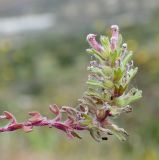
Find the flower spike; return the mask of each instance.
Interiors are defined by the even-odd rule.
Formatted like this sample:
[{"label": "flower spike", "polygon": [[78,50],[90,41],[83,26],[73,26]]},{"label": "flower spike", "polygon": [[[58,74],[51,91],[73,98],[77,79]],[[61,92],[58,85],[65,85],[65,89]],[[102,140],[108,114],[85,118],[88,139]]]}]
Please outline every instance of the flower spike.
[{"label": "flower spike", "polygon": [[101,52],[103,51],[103,47],[96,41],[96,35],[94,34],[88,34],[86,40],[87,38],[87,40],[91,47],[95,49],[96,51]]},{"label": "flower spike", "polygon": [[108,140],[109,137],[113,135],[122,141],[126,140],[128,133],[124,129],[119,127],[112,122],[112,117],[117,117],[122,114],[129,113],[133,110],[130,104],[136,101],[142,97],[142,91],[135,88],[129,89],[130,83],[136,74],[139,68],[133,66],[132,53],[128,50],[126,42],[122,44],[122,39],[119,35],[119,27],[116,25],[111,25],[111,31],[112,35],[110,39],[104,35],[100,36],[100,40],[101,44],[96,41],[96,34],[88,34],[87,39],[88,43],[92,48],[87,50],[95,59],[90,61],[87,69],[89,73],[88,72],[87,88],[82,97],[78,101],[78,105],[75,107],[66,106],[50,105],[49,109],[54,116],[53,118],[48,118],[35,111],[33,112],[29,112],[30,118],[24,122],[19,123],[14,116],[10,113],[6,111],[0,116],[0,120],[8,119],[9,123],[5,126],[0,128],[0,132],[8,132],[17,130],[21,129],[25,132],[29,132],[33,130],[34,127],[39,127],[46,126],[50,128],[54,127],[66,133],[67,137],[71,139],[75,137],[81,139],[77,132],[85,130],[89,132],[92,137],[95,141],[100,142],[103,140]]},{"label": "flower spike", "polygon": [[119,27],[116,25],[112,25],[111,28],[112,37],[111,38],[111,50],[114,51],[116,49],[118,41],[119,35]]}]

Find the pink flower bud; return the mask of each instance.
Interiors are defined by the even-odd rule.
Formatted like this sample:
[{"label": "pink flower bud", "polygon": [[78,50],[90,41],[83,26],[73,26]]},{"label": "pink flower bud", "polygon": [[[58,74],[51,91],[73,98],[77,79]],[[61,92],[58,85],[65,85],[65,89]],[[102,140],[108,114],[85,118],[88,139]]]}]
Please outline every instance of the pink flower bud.
[{"label": "pink flower bud", "polygon": [[119,28],[118,25],[112,25],[111,27],[112,37],[118,37],[119,32]]},{"label": "pink flower bud", "polygon": [[97,36],[94,34],[88,34],[86,40],[87,38],[87,40],[91,47],[98,51],[99,52],[103,51],[103,46],[102,48],[101,44],[98,43],[95,38]]},{"label": "pink flower bud", "polygon": [[32,131],[33,126],[23,126],[23,128],[24,132],[28,132]]},{"label": "pink flower bud", "polygon": [[116,25],[112,25],[111,28],[112,35],[111,40],[111,50],[114,51],[116,49],[118,41],[119,33],[119,27]]}]

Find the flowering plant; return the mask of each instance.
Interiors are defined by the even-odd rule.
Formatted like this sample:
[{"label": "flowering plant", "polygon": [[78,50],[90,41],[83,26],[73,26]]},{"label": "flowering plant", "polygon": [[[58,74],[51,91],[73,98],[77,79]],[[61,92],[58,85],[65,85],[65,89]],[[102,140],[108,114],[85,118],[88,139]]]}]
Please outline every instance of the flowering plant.
[{"label": "flowering plant", "polygon": [[14,116],[10,112],[4,111],[3,115],[0,115],[0,120],[6,119],[10,122],[5,126],[0,128],[0,132],[14,131],[19,129],[23,129],[26,133],[32,131],[33,127],[38,126],[47,126],[50,128],[54,127],[61,130],[65,132],[69,138],[75,138],[73,137],[82,138],[78,135],[77,131],[88,130],[90,134],[96,141],[107,140],[109,135],[114,135],[121,140],[126,140],[127,132],[123,128],[119,128],[117,125],[112,122],[112,118],[119,116],[123,113],[127,113],[132,111],[131,103],[141,98],[142,96],[142,91],[135,88],[128,89],[130,82],[136,74],[139,68],[133,66],[132,56],[132,52],[127,50],[127,44],[125,43],[122,44],[122,37],[119,33],[119,29],[117,25],[112,25],[111,28],[112,35],[110,39],[104,35],[100,36],[100,43],[96,41],[96,34],[88,34],[87,39],[88,43],[90,44],[91,48],[87,49],[87,52],[93,56],[95,60],[91,60],[88,69],[89,74],[87,82],[87,88],[83,95],[79,100],[78,106],[76,108],[65,106],[60,107],[55,104],[50,106],[50,111],[56,116],[52,119],[50,119],[41,115],[39,112],[29,112],[30,118],[24,122],[18,122]]}]

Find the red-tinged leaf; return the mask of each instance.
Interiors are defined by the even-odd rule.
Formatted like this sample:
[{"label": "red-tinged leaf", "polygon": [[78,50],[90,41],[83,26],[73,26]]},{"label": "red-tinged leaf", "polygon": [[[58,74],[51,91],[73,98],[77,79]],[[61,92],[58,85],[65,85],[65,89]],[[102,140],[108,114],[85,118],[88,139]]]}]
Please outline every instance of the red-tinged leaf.
[{"label": "red-tinged leaf", "polygon": [[51,125],[61,130],[66,131],[69,127],[64,124],[60,122],[55,122]]},{"label": "red-tinged leaf", "polygon": [[66,130],[66,132],[68,139],[73,139],[74,137],[74,136],[70,130]]},{"label": "red-tinged leaf", "polygon": [[5,111],[4,112],[5,117],[6,115],[6,119],[13,119],[14,116],[9,112]]},{"label": "red-tinged leaf", "polygon": [[16,124],[12,124],[8,126],[8,129],[11,131],[18,130],[16,129],[21,129],[23,126],[23,124],[17,123]]},{"label": "red-tinged leaf", "polygon": [[44,119],[42,117],[38,117],[34,116],[28,120],[31,121],[29,122],[36,123],[40,122]]},{"label": "red-tinged leaf", "polygon": [[16,123],[16,119],[10,112],[4,111],[4,116],[5,114],[6,119],[11,120],[12,120],[12,123]]},{"label": "red-tinged leaf", "polygon": [[30,122],[35,123],[39,122],[43,120],[43,118],[39,112],[29,112],[29,115],[33,116],[29,119]]},{"label": "red-tinged leaf", "polygon": [[71,115],[67,115],[69,120],[69,124],[71,121],[71,123],[75,121],[75,117],[74,117]]},{"label": "red-tinged leaf", "polygon": [[58,115],[60,112],[59,107],[55,104],[49,106],[50,111],[56,115]]},{"label": "red-tinged leaf", "polygon": [[38,112],[36,111],[33,112],[29,112],[29,115],[33,116],[37,116],[37,117],[42,115]]},{"label": "red-tinged leaf", "polygon": [[61,121],[62,117],[60,113],[59,115],[56,116],[53,120],[57,122],[60,121]]},{"label": "red-tinged leaf", "polygon": [[74,120],[75,119],[71,119],[68,117],[70,119],[65,120],[64,123],[64,124],[68,126],[73,124]]},{"label": "red-tinged leaf", "polygon": [[24,132],[28,132],[32,131],[32,128],[34,127],[30,126],[23,126],[23,128]]}]

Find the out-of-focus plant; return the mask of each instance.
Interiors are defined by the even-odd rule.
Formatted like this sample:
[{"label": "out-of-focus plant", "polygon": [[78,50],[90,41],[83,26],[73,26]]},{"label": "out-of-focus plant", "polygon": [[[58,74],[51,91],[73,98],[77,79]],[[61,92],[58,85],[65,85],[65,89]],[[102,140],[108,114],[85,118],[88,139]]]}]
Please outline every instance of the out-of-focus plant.
[{"label": "out-of-focus plant", "polygon": [[122,44],[122,37],[119,33],[119,29],[117,25],[112,25],[111,28],[112,36],[110,40],[105,36],[100,36],[100,43],[96,41],[96,35],[90,33],[87,37],[87,40],[91,47],[91,48],[86,51],[94,58],[90,62],[88,69],[89,74],[87,82],[87,90],[85,91],[76,108],[68,106],[64,106],[60,107],[55,104],[50,106],[50,111],[56,116],[52,119],[50,119],[41,115],[39,112],[31,112],[28,114],[32,117],[26,121],[21,123],[17,122],[16,118],[10,113],[6,111],[0,116],[0,120],[5,119],[9,120],[9,123],[5,126],[0,128],[0,132],[14,131],[19,129],[23,129],[26,133],[32,131],[33,127],[38,126],[47,126],[51,128],[54,127],[61,130],[65,132],[69,138],[75,138],[73,137],[81,138],[76,132],[86,130],[90,132],[90,134],[96,141],[107,140],[109,135],[114,135],[121,140],[126,140],[127,132],[123,128],[119,128],[117,125],[112,122],[112,119],[124,113],[128,113],[132,111],[131,103],[141,98],[142,96],[142,91],[135,88],[129,88],[129,84],[137,72],[138,68],[133,66],[132,56],[132,52],[127,50],[127,44],[125,43]]}]

